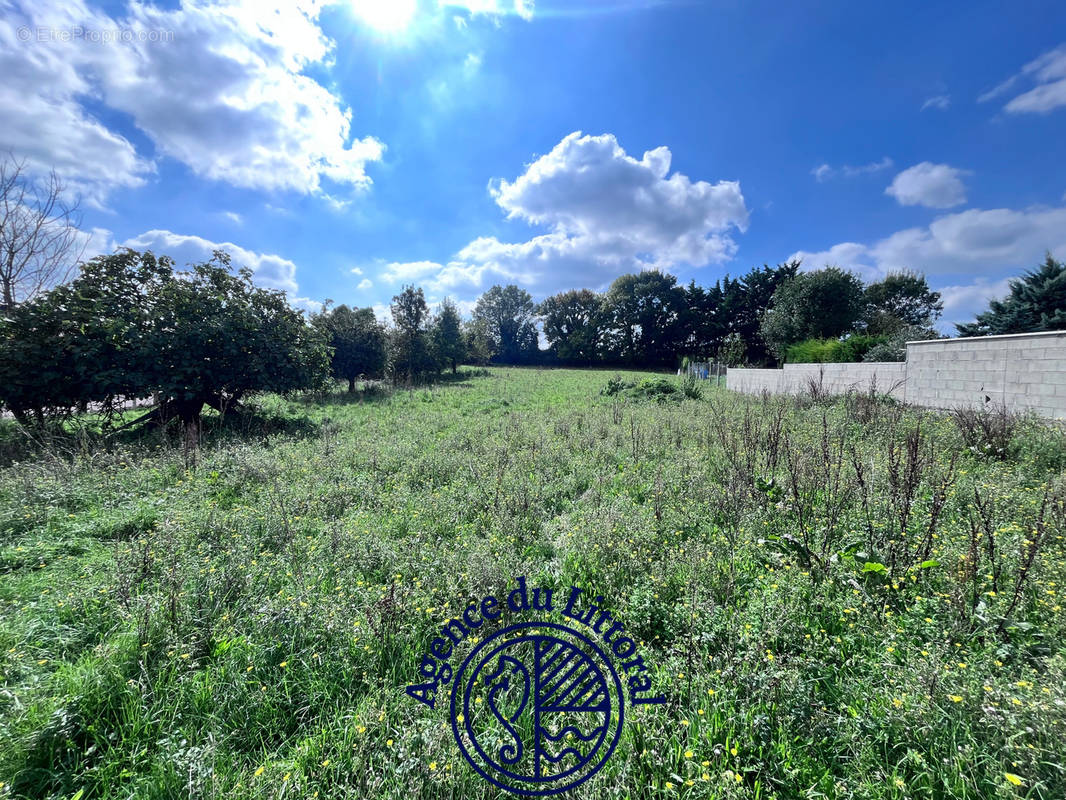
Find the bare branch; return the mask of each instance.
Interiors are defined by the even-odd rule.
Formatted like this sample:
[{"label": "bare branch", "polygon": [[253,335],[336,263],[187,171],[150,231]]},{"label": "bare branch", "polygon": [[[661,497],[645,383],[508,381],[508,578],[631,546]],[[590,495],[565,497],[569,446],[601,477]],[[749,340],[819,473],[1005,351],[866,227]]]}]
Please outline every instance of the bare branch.
[{"label": "bare branch", "polygon": [[46,178],[37,178],[29,173],[25,160],[17,160],[10,154],[0,162],[0,310],[30,299],[42,291],[68,279],[82,256],[87,240],[80,230],[81,218],[78,198],[68,198],[66,187],[54,169]]}]

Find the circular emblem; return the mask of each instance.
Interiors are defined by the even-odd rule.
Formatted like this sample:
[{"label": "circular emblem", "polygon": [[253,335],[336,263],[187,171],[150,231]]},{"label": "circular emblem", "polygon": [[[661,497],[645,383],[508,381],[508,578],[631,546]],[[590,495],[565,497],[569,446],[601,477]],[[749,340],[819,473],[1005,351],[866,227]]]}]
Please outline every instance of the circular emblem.
[{"label": "circular emblem", "polygon": [[579,785],[601,769],[617,745],[623,721],[624,695],[621,682],[610,661],[596,644],[573,629],[556,623],[528,622],[507,626],[481,642],[466,658],[454,679],[451,697],[451,715],[454,734],[463,755],[482,776],[501,789],[521,795],[540,796],[562,792]]}]

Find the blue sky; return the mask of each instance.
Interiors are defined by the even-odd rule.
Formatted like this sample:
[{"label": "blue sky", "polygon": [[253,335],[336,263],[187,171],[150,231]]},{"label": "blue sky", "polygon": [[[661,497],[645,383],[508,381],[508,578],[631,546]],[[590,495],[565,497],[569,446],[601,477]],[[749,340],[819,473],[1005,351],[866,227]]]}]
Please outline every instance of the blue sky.
[{"label": "blue sky", "polygon": [[84,199],[87,255],[125,244],[197,261],[221,245],[306,309],[325,299],[383,309],[405,282],[423,285],[433,300],[449,294],[465,307],[493,283],[518,282],[539,298],[566,288],[602,288],[623,272],[654,266],[702,283],[798,255],[810,269],[834,262],[871,280],[903,267],[923,272],[948,301],[943,323],[967,319],[1006,289],[1005,280],[1040,261],[1047,250],[1066,258],[1066,7],[1060,2],[893,3],[594,0],[328,0],[131,3],[0,0],[0,145],[38,169],[55,167]]}]

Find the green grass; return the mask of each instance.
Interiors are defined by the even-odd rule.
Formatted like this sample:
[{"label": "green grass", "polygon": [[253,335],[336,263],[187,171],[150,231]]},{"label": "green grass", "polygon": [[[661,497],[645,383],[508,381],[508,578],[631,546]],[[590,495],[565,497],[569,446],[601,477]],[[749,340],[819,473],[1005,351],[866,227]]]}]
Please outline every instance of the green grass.
[{"label": "green grass", "polygon": [[1066,795],[1066,621],[1060,601],[1066,585],[1061,435],[1047,429],[1000,461],[966,448],[952,419],[858,396],[826,404],[743,396],[708,388],[696,400],[677,393],[600,395],[611,372],[495,369],[488,375],[365,399],[341,394],[322,400],[261,399],[264,423],[209,430],[198,465],[186,471],[181,452],[148,435],[17,459],[0,472],[0,797],[224,797],[500,798],[459,756],[444,706],[432,711],[404,694],[435,631],[474,598],[507,592],[520,574],[536,586],[591,588],[639,640],[667,706],[629,708],[621,744],[602,772],[568,796],[587,798],[689,797],[1060,798]]}]

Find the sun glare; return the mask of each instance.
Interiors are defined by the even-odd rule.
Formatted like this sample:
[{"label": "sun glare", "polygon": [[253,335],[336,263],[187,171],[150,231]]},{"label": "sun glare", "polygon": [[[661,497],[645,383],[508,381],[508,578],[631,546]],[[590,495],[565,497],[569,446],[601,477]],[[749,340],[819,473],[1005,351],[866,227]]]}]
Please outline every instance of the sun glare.
[{"label": "sun glare", "polygon": [[379,32],[388,33],[397,33],[406,29],[413,19],[417,5],[417,0],[353,0],[354,11],[362,21]]}]

